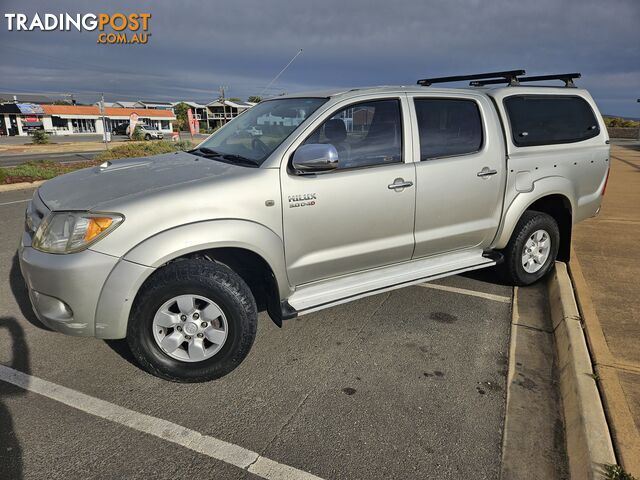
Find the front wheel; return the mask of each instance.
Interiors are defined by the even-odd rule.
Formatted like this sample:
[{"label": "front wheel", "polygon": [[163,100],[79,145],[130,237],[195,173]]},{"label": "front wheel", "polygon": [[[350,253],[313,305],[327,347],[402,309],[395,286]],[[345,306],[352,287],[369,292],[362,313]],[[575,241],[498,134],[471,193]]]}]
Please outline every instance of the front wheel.
[{"label": "front wheel", "polygon": [[146,134],[144,137],[145,140],[148,141],[151,139],[151,135],[150,134]]},{"label": "front wheel", "polygon": [[234,272],[225,266],[208,261],[198,259],[177,261],[165,267],[147,281],[137,298],[129,320],[127,338],[132,353],[144,369],[159,377],[176,382],[198,382],[212,380],[228,374],[240,364],[249,352],[255,338],[257,323],[257,310],[254,298],[245,282]]},{"label": "front wheel", "polygon": [[560,237],[557,222],[549,215],[541,212],[531,211],[526,211],[518,222],[506,247],[503,251],[504,257],[504,263],[500,266],[501,272],[506,281],[517,286],[524,286],[532,284],[544,276],[553,268],[558,252]]}]

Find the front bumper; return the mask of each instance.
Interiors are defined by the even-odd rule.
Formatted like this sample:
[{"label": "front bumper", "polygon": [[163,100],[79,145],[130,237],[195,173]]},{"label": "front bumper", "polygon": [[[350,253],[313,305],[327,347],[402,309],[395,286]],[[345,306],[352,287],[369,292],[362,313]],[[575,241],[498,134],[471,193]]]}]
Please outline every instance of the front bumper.
[{"label": "front bumper", "polygon": [[118,262],[118,258],[88,250],[66,255],[44,253],[36,250],[23,241],[19,251],[20,268],[27,285],[32,306],[36,315],[40,321],[52,329],[66,334],[82,336],[95,336],[95,316],[97,304],[103,287],[108,276]]},{"label": "front bumper", "polygon": [[154,269],[133,263],[115,257],[90,250],[65,255],[44,253],[32,248],[29,235],[25,232],[19,250],[20,269],[28,287],[30,300],[35,314],[41,322],[52,329],[66,334],[78,336],[94,336],[100,338],[125,338],[131,304],[140,286]]}]

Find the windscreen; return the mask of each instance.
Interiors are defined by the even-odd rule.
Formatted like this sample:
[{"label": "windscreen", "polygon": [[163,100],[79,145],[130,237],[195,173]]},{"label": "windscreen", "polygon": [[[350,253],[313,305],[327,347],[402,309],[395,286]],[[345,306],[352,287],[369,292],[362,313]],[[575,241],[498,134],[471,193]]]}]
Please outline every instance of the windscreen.
[{"label": "windscreen", "polygon": [[326,102],[327,98],[290,98],[264,101],[254,106],[222,127],[197,148],[209,151],[213,151],[222,156],[229,158],[247,159],[259,165],[304,121],[321,105]]}]

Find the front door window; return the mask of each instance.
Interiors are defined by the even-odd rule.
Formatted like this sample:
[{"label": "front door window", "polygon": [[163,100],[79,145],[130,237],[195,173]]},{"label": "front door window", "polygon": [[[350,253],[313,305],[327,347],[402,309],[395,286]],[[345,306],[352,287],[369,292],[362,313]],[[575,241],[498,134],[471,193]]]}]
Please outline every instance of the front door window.
[{"label": "front door window", "polygon": [[338,112],[320,126],[304,143],[309,144],[318,143],[331,144],[338,150],[339,161],[338,169],[358,168],[402,162],[402,126],[400,105],[399,100],[392,99],[366,102],[348,106]]}]

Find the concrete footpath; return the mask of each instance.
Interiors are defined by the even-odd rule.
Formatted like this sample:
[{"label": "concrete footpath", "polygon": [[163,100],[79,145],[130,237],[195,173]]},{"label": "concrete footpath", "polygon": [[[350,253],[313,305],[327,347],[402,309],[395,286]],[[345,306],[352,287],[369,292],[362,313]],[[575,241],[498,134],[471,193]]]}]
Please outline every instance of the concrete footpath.
[{"label": "concrete footpath", "polygon": [[577,225],[573,235],[574,252],[569,267],[584,324],[588,343],[618,460],[628,473],[640,478],[640,302],[638,298],[640,277],[640,143],[612,145],[610,176],[600,215]]}]

